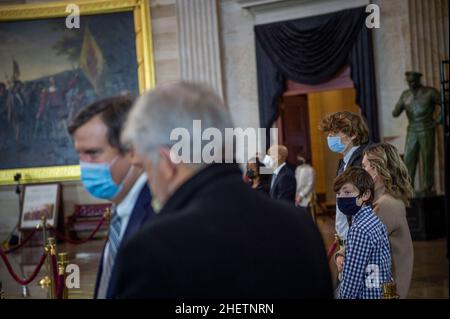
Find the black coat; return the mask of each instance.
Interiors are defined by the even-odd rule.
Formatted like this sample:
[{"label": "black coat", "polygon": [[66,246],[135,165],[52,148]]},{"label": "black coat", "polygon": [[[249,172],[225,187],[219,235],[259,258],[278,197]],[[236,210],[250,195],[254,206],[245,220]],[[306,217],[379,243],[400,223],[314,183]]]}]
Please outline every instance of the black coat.
[{"label": "black coat", "polygon": [[[348,164],[346,165],[346,169],[352,167],[361,167],[365,149],[373,143],[369,142],[360,145],[354,152],[350,158]],[[340,159],[338,163],[337,171],[336,172],[336,176],[340,175],[341,172],[343,172],[343,167],[345,164],[343,160],[344,159]]]},{"label": "black coat", "polygon": [[274,199],[282,199],[294,204],[295,202],[296,186],[296,182],[294,170],[286,163],[286,164],[279,172],[276,176],[274,183],[270,190],[270,197]]},{"label": "black coat", "polygon": [[248,187],[242,180],[240,168],[234,164],[212,164],[195,175],[179,188],[166,203],[154,223],[144,226],[137,235],[120,248],[111,280],[114,284],[115,298],[332,298],[332,288],[329,270],[323,243],[320,234],[309,216],[300,214],[295,208],[285,203],[274,201]]}]

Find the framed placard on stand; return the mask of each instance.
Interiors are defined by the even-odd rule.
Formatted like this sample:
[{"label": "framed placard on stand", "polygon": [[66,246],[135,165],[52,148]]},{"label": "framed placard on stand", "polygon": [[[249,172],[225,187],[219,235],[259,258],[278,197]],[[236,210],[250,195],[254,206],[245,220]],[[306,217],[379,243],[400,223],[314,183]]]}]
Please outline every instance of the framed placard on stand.
[{"label": "framed placard on stand", "polygon": [[[29,233],[33,231],[42,221],[42,217],[45,216],[47,225],[50,228],[58,228],[58,225],[60,209],[61,185],[58,183],[53,183],[51,184],[32,184],[24,185],[24,188],[22,196],[22,203],[20,212],[19,229],[22,233],[22,238],[27,237]],[[30,246],[39,246],[43,244],[42,239],[42,232],[36,232],[30,239]]]},{"label": "framed placard on stand", "polygon": [[41,219],[44,215],[47,219],[47,223],[51,228],[56,228],[57,226],[60,198],[61,185],[57,183],[52,184],[25,185],[24,190],[22,207],[20,217],[19,230],[30,230],[35,228],[41,223]]}]

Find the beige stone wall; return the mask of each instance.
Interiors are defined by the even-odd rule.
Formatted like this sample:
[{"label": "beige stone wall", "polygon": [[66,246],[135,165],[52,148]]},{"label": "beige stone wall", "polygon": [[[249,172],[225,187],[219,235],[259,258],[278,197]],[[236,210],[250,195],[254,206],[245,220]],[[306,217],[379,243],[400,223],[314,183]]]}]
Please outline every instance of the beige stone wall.
[{"label": "beige stone wall", "polygon": [[394,119],[392,116],[392,111],[406,85],[404,77],[405,70],[411,69],[410,39],[409,28],[408,0],[400,0],[396,1],[384,0],[378,0],[373,2],[380,7],[381,19],[380,29],[375,29],[373,33],[374,54],[376,67],[377,93],[379,109],[380,134],[382,138],[391,138],[390,142],[403,152],[405,141],[405,135],[407,123],[406,115],[402,114],[399,118]]},{"label": "beige stone wall", "polygon": [[220,20],[224,82],[224,97],[232,113],[235,125],[243,128],[252,127],[259,127],[259,120],[255,50],[253,27],[253,17],[249,12],[242,10],[239,4],[234,0],[222,0],[220,3]]},{"label": "beige stone wall", "polygon": [[152,38],[153,36],[154,56],[156,83],[159,84],[168,83],[176,81],[180,78],[179,63],[179,54],[177,32],[177,20],[176,15],[175,0],[151,0]]}]

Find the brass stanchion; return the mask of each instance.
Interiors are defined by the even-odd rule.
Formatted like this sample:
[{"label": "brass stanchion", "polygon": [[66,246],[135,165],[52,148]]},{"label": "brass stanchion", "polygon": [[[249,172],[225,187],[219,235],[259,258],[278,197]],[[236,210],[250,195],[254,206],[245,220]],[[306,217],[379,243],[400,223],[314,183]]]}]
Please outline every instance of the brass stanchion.
[{"label": "brass stanchion", "polygon": [[68,291],[67,287],[65,283],[66,279],[66,268],[68,264],[68,262],[67,253],[63,252],[64,253],[58,253],[58,275],[60,276],[60,280],[62,280],[63,281],[59,288],[63,289],[62,298],[63,299],[68,299]]},{"label": "brass stanchion", "polygon": [[399,294],[398,296],[396,289],[396,285],[394,281],[390,282],[383,283],[382,290],[383,296],[382,294],[382,299],[399,299]]},{"label": "brass stanchion", "polygon": [[110,221],[112,214],[111,210],[108,206],[105,210],[104,215],[103,213],[103,217],[107,220]]},{"label": "brass stanchion", "polygon": [[[48,288],[51,284],[51,277],[49,276],[50,272],[49,258],[47,258],[45,267],[46,275],[39,281],[39,285],[43,288]],[[42,216],[41,219],[41,224],[37,228],[41,227],[42,228],[43,240],[43,246],[46,251],[47,249],[47,221],[46,216]]]},{"label": "brass stanchion", "polygon": [[48,256],[46,262],[46,267],[47,275],[50,279],[50,299],[54,299],[56,295],[56,289],[54,279],[53,266],[52,262],[53,258],[52,256],[56,256],[56,243],[55,238],[51,237],[47,237],[47,245],[46,250],[47,248]]}]

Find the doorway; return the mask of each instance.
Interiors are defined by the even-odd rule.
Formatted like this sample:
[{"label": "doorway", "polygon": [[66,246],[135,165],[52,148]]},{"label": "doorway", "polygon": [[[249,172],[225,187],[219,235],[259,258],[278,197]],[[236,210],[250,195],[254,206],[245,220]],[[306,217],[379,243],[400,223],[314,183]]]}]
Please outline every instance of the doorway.
[{"label": "doorway", "polygon": [[340,111],[348,111],[360,114],[360,109],[356,102],[356,92],[351,81],[349,67],[345,67],[330,81],[317,86],[306,86],[294,83],[288,83],[288,89],[283,96],[279,108],[279,115],[276,121],[276,126],[279,130],[279,143],[285,145],[288,149],[288,163],[295,164],[297,155],[302,154],[316,170],[316,192],[318,200],[328,207],[335,205],[335,195],[332,187],[340,155],[329,150],[325,134],[319,130],[319,124],[322,118],[328,114]]}]

